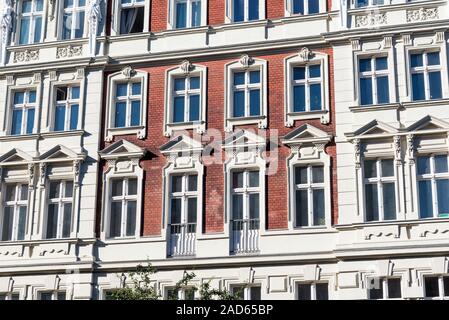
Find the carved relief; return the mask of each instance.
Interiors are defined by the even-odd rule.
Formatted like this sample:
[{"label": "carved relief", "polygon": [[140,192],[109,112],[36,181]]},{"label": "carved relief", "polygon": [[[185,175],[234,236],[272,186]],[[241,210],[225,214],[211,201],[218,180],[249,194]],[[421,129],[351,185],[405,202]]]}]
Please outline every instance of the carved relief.
[{"label": "carved relief", "polygon": [[431,20],[438,19],[439,15],[438,8],[421,8],[417,10],[408,10],[407,13],[407,22],[413,22],[426,21]]},{"label": "carved relief", "polygon": [[21,62],[25,62],[37,60],[39,59],[39,51],[38,49],[34,50],[27,50],[29,49],[22,51],[18,51],[14,52],[14,63]]},{"label": "carved relief", "polygon": [[379,13],[371,12],[366,15],[360,15],[355,17],[355,23],[356,27],[370,27],[387,24],[387,18],[386,13]]},{"label": "carved relief", "polygon": [[82,54],[82,47],[81,45],[77,46],[67,45],[69,46],[62,47],[58,47],[57,50],[56,54],[56,58],[68,58],[76,56],[81,56]]}]

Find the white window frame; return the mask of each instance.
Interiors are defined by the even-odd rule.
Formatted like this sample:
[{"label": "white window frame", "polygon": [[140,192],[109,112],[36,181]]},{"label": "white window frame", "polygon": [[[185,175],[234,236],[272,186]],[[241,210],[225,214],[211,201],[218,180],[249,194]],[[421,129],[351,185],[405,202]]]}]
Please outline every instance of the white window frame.
[{"label": "white window frame", "polygon": [[[297,13],[293,13],[293,1],[295,0],[285,0],[285,15],[286,17],[291,16],[304,16],[309,15],[308,8],[308,0],[301,0],[304,1],[304,14]],[[318,14],[326,12],[326,9],[327,5],[326,0],[318,0],[319,6],[319,12],[313,14]]]},{"label": "white window frame", "polygon": [[[328,124],[330,120],[329,89],[329,75],[328,70],[329,58],[327,54],[319,51],[311,51],[307,48],[303,48],[299,53],[289,56],[284,59],[284,71],[285,85],[284,89],[285,109],[285,117],[284,119],[286,127],[293,127],[296,120],[320,119],[322,124]],[[321,97],[322,109],[315,111],[307,111],[308,103],[306,100],[306,112],[294,112],[293,91],[293,68],[319,64],[321,66],[320,70],[321,74]]]},{"label": "white window frame", "polygon": [[[52,111],[51,130],[55,132],[70,131],[79,130],[82,126],[82,118],[83,110],[84,82],[69,82],[67,83],[54,83],[52,87],[51,93],[53,94],[52,105]],[[69,99],[57,101],[57,89],[61,87],[68,87],[67,95],[71,96],[73,87],[79,87],[79,99]],[[56,113],[56,107],[59,105],[65,105],[65,111],[64,130],[60,131],[55,131]],[[70,129],[71,113],[71,106],[78,104],[78,115],[77,128],[74,129]]]},{"label": "white window frame", "polygon": [[[388,78],[389,100],[388,104],[394,103],[396,100],[394,86],[392,86],[392,81],[394,81],[394,65],[391,65],[392,61],[390,61],[390,55],[385,53],[381,54],[376,53],[375,55],[361,54],[356,55],[357,61],[356,63],[357,73],[358,76],[356,81],[357,95],[357,105],[360,105],[362,107],[367,107],[375,105],[384,105],[378,102],[377,77],[380,76],[387,76]],[[361,93],[360,80],[363,78],[370,78],[372,82],[372,91],[373,105],[361,105]],[[382,70],[378,71],[375,67],[375,62],[377,58],[383,58],[385,57],[387,58],[388,66],[388,70]],[[371,71],[361,72],[359,69],[361,59],[371,59]]]},{"label": "white window frame", "polygon": [[[36,0],[33,0],[33,10],[31,13],[22,13],[22,4],[23,0],[19,0],[21,1],[16,1],[16,12],[18,12],[17,17],[16,35],[15,40],[15,44],[19,45],[20,39],[22,17],[31,17],[31,21],[29,36],[29,43],[27,44],[20,44],[21,45],[29,45],[34,44],[41,43],[45,40],[45,35],[44,31],[46,30],[47,5],[47,1],[43,0],[43,7],[42,11],[34,11],[36,7]],[[41,38],[39,42],[34,42],[34,27],[33,29],[35,19],[34,18],[39,16],[42,18],[41,33]],[[32,42],[30,42],[30,39],[32,39]]]},{"label": "white window frame", "polygon": [[[58,39],[62,41],[76,40],[80,40],[87,37],[89,25],[88,22],[89,21],[88,16],[88,12],[89,0],[85,0],[85,4],[82,8],[78,6],[79,0],[73,0],[74,4],[72,8],[64,8],[64,0],[59,1],[60,7],[59,14],[55,16],[59,19],[58,24],[58,35],[59,33]],[[64,13],[71,13],[72,18],[71,33],[70,39],[63,39],[63,33]],[[76,13],[84,11],[85,15],[84,18],[83,35],[79,38],[75,38],[76,28],[73,28],[74,23],[76,27],[77,21],[77,17]],[[76,6],[74,5],[76,1]]]},{"label": "white window frame", "polygon": [[245,0],[244,8],[244,21],[238,22],[234,22],[234,15],[233,0],[225,0],[225,7],[226,5],[225,12],[225,23],[239,23],[250,22],[254,22],[267,19],[266,18],[266,14],[265,10],[266,4],[265,5],[266,0],[259,0],[259,19],[257,20],[248,20],[248,0]]},{"label": "white window frame", "polygon": [[243,300],[248,301],[252,301],[251,298],[251,292],[252,288],[260,288],[261,298],[260,300],[264,300],[262,298],[263,289],[262,291],[262,283],[253,283],[249,285],[245,284],[240,284],[232,283],[229,288],[230,292],[234,295],[235,293],[233,292],[235,288],[246,286],[243,289]]},{"label": "white window frame", "polygon": [[[432,274],[426,275],[427,274],[423,275],[422,286],[423,292],[423,296],[425,300],[449,300],[449,292],[448,295],[445,295],[444,288],[444,279],[442,278],[449,278],[449,274],[431,275]],[[425,279],[426,277],[431,278],[438,278],[438,282],[439,296],[437,297],[426,297]]]},{"label": "white window frame", "polygon": [[[310,297],[310,301],[314,301],[317,300],[316,289],[316,285],[319,284],[327,284],[328,292],[328,300],[330,300],[330,285],[328,281],[296,281],[294,282],[295,286],[295,299],[299,301],[299,295],[298,297],[299,292],[298,287],[300,285],[310,285],[311,294]],[[305,301],[307,300],[303,300],[301,301]]]},{"label": "white window frame", "polygon": [[43,290],[38,292],[38,300],[41,300],[42,294],[49,293],[52,295],[51,300],[61,300],[57,298],[59,294],[64,293],[65,295],[65,299],[63,300],[68,300],[67,291],[63,290]]},{"label": "white window frame", "polygon": [[[75,192],[75,184],[72,177],[72,179],[48,179],[46,187],[48,191],[46,194],[46,198],[45,223],[43,227],[44,231],[43,233],[44,239],[67,239],[67,237],[63,237],[64,209],[64,204],[71,204],[71,216],[70,233],[68,238],[70,238],[72,234],[74,226],[75,206],[74,200]],[[57,222],[56,237],[52,238],[47,238],[48,224],[48,216],[49,208],[50,204],[57,204],[58,208],[58,217]],[[49,192],[51,183],[58,183],[59,191],[59,198],[50,198]],[[66,184],[72,182],[72,197],[65,197],[66,188]]]},{"label": "white window frame", "polygon": [[[179,287],[177,300],[180,301],[184,301],[182,300],[188,301],[190,300],[186,300],[186,291],[190,290],[194,290],[195,287],[186,285],[188,286],[180,288]],[[175,287],[171,286],[164,286],[164,300],[169,300],[169,291],[175,289]],[[192,300],[196,300],[198,297],[198,290],[195,290],[194,293],[194,299]]]},{"label": "white window frame", "polygon": [[[7,301],[17,300],[21,300],[21,297],[20,292],[0,292],[0,295],[2,295],[6,298],[3,300]],[[13,296],[16,295],[18,296],[18,299],[12,299],[12,295]],[[3,299],[0,299],[1,302],[2,300]]]},{"label": "white window frame", "polygon": [[[224,121],[225,131],[229,132],[233,131],[235,126],[251,124],[257,124],[259,129],[264,129],[268,127],[267,94],[267,61],[262,59],[252,58],[244,54],[239,60],[225,64],[225,117]],[[260,116],[255,116],[241,117],[237,118],[233,117],[233,98],[234,86],[233,81],[235,72],[249,72],[252,71],[260,71],[260,88],[261,92],[260,101]],[[246,97],[245,108],[249,108],[249,101]]]},{"label": "white window frame", "polygon": [[351,8],[358,9],[363,9],[376,7],[380,6],[389,5],[391,0],[384,0],[384,3],[379,5],[375,4],[374,3],[379,0],[368,0],[368,5],[366,6],[357,6],[357,0],[350,0],[351,2]]},{"label": "white window frame", "polygon": [[[398,220],[399,207],[397,189],[398,191],[398,182],[397,178],[398,176],[397,167],[393,155],[390,157],[365,157],[363,160],[363,191],[364,199],[363,203],[365,215],[364,216],[364,222],[372,222],[393,221]],[[365,185],[376,185],[378,196],[378,208],[379,220],[375,221],[367,221],[366,212],[367,212],[366,205]],[[396,219],[392,220],[385,220],[385,216],[383,198],[383,183],[394,183],[395,195],[395,205]],[[383,177],[381,174],[382,170],[381,161],[391,159],[394,172],[394,175],[390,177]],[[368,178],[365,175],[364,169],[364,165],[365,161],[376,161],[376,177]]]},{"label": "white window frame", "polygon": [[[0,242],[3,237],[3,225],[5,209],[6,206],[13,207],[13,230],[12,239],[4,241],[18,241],[18,222],[20,211],[20,207],[26,206],[25,220],[24,241],[27,237],[27,225],[29,220],[29,216],[30,194],[29,186],[27,182],[11,182],[9,183],[3,182],[1,186],[2,194],[2,205],[0,209]],[[11,201],[6,201],[5,197],[6,195],[6,190],[8,185],[13,185],[15,189],[15,199]],[[20,200],[21,187],[26,187],[27,191],[27,200]]]},{"label": "white window frame", "polygon": [[[112,74],[108,76],[107,84],[108,84],[107,92],[108,102],[106,112],[105,141],[110,142],[112,141],[114,136],[136,134],[138,139],[144,139],[146,136],[147,121],[148,113],[147,115],[148,95],[148,74],[147,72],[135,70],[129,67],[127,67],[121,71]],[[115,126],[115,92],[116,84],[126,82],[141,82],[141,93],[140,122],[140,126],[125,127],[117,128]]]},{"label": "white window frame", "polygon": [[[13,118],[13,111],[19,109],[22,111],[22,116],[21,133],[16,136],[35,134],[37,131],[37,127],[39,115],[38,112],[38,107],[39,103],[38,98],[38,87],[29,87],[31,88],[14,89],[10,90],[10,99],[11,103],[9,119],[8,131],[9,135],[12,135]],[[27,122],[28,112],[29,109],[34,109],[35,115],[34,113],[33,133],[26,133]],[[24,92],[24,100],[25,100],[23,104],[18,105],[18,108],[14,103],[14,96],[16,92]],[[36,101],[33,103],[28,102],[29,98],[29,92],[34,91],[36,95]]]},{"label": "white window frame", "polygon": [[[206,120],[207,112],[206,108],[207,104],[207,67],[200,65],[193,65],[188,61],[184,61],[181,65],[175,68],[169,69],[166,71],[165,84],[166,89],[165,100],[164,125],[164,135],[168,137],[172,136],[175,131],[194,129],[197,133],[202,134],[206,131]],[[199,121],[187,121],[175,123],[172,121],[174,104],[174,79],[184,77],[200,77],[200,89],[194,92],[200,95],[200,100]],[[185,106],[189,105],[187,98],[185,101]],[[185,112],[189,109],[186,107]]]},{"label": "white window frame", "polygon": [[[208,0],[168,0],[168,11],[167,30],[184,30],[188,28],[198,28],[207,25],[208,10]],[[201,1],[201,11],[200,26],[191,27],[191,13],[187,15],[186,27],[180,29],[176,28],[176,16],[177,12],[176,9],[176,5],[178,1],[184,2],[188,2],[187,9],[188,11],[191,7],[192,2]]]},{"label": "white window frame", "polygon": [[[112,19],[111,28],[111,36],[123,36],[134,35],[132,34],[120,34],[120,22],[122,3],[121,5],[121,0],[112,0],[112,11],[111,15]],[[145,0],[141,2],[135,2],[135,0],[132,0],[131,4],[126,4],[125,8],[135,7],[139,7],[144,6],[144,20],[143,33],[149,32],[150,12],[150,0]],[[136,33],[135,35],[140,33]]]},{"label": "white window frame", "polygon": [[[371,280],[375,282],[376,283],[378,283],[382,286],[382,290],[383,296],[381,299],[371,299],[370,294],[370,289],[367,284],[367,299],[372,300],[401,300],[404,298],[403,295],[403,278],[398,276],[393,276],[389,277],[376,277],[378,278],[372,277],[367,277],[366,280],[368,284]],[[401,288],[401,297],[397,298],[389,298],[388,281],[392,279],[398,279],[400,280]]]},{"label": "white window frame", "polygon": [[[422,74],[424,78],[424,82],[425,100],[430,100],[430,88],[429,73],[433,71],[439,71],[441,79],[442,85],[441,89],[442,95],[444,91],[443,86],[443,77],[444,69],[442,69],[442,63],[443,65],[442,58],[442,53],[437,50],[425,50],[423,51],[414,51],[410,52],[410,83],[411,95],[412,101],[418,102],[419,100],[413,100],[413,86],[411,77],[415,74]],[[439,65],[428,65],[428,59],[427,57],[428,53],[435,53],[437,52],[439,53],[440,63]],[[423,58],[423,67],[411,67],[411,55],[421,55]]]}]

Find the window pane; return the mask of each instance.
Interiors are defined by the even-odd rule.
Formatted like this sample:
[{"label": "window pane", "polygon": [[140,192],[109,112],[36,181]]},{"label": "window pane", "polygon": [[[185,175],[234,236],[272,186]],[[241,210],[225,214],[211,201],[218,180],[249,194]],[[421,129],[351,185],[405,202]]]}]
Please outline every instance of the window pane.
[{"label": "window pane", "polygon": [[381,161],[382,177],[393,177],[394,175],[394,167],[393,160],[391,159],[384,160],[386,159],[382,160]]},{"label": "window pane", "polygon": [[136,205],[137,205],[136,201],[128,201],[127,205],[126,232],[126,236],[133,236],[135,235],[136,227]]},{"label": "window pane", "polygon": [[72,38],[71,37],[71,31],[72,19],[72,15],[67,13],[66,12],[63,16],[63,32],[62,37],[64,40]]},{"label": "window pane", "polygon": [[177,224],[181,223],[181,201],[183,201],[179,198],[174,198],[172,199],[171,200],[171,223],[173,224]]},{"label": "window pane", "polygon": [[185,2],[178,2],[176,5],[176,28],[184,28],[186,27],[186,23],[187,3]]},{"label": "window pane", "polygon": [[188,191],[197,191],[198,176],[196,175],[189,175],[188,178]]},{"label": "window pane", "polygon": [[15,92],[14,95],[14,104],[23,104],[24,102],[24,92]]},{"label": "window pane", "polygon": [[85,12],[83,11],[79,12],[77,12],[77,22],[75,28],[75,38],[81,38],[83,37],[84,29],[84,24]]},{"label": "window pane", "polygon": [[309,284],[300,284],[297,286],[298,296],[298,300],[311,300],[311,285]]},{"label": "window pane", "polygon": [[21,185],[20,188],[20,200],[27,200],[28,198],[28,185]]},{"label": "window pane", "polygon": [[316,300],[329,300],[328,293],[328,283],[318,283],[314,286],[316,286]]},{"label": "window pane", "polygon": [[189,97],[190,103],[189,109],[190,107],[189,114],[189,121],[198,121],[199,119],[200,96],[198,95],[192,95]]},{"label": "window pane", "polygon": [[73,182],[71,181],[67,181],[65,182],[65,186],[64,197],[67,198],[71,198],[73,195]]},{"label": "window pane", "polygon": [[448,171],[448,159],[447,155],[438,155],[434,157],[435,161],[435,172],[438,173],[447,173]]},{"label": "window pane", "polygon": [[53,293],[51,292],[44,292],[40,293],[40,300],[53,300]]},{"label": "window pane", "polygon": [[377,185],[370,184],[366,184],[365,187],[365,195],[366,217],[366,221],[378,221],[379,219],[378,197],[377,189]]},{"label": "window pane", "polygon": [[182,190],[182,176],[179,176],[176,175],[172,176],[172,193],[175,192],[181,192]]},{"label": "window pane", "polygon": [[294,14],[304,14],[304,0],[292,0],[292,10]]},{"label": "window pane", "polygon": [[133,126],[139,126],[140,124],[140,102],[139,100],[135,100],[131,102],[131,121],[130,125]]},{"label": "window pane", "polygon": [[420,217],[422,218],[426,218],[433,217],[432,195],[432,192],[431,181],[419,181],[419,199]]},{"label": "window pane", "polygon": [[112,181],[112,196],[121,196],[123,192],[123,180],[119,179],[115,179],[113,180]]},{"label": "window pane", "polygon": [[54,130],[57,131],[63,131],[65,126],[65,110],[66,110],[65,106],[61,105],[57,106],[56,105],[55,115],[55,119]]},{"label": "window pane", "polygon": [[16,185],[12,184],[10,184],[6,186],[6,190],[5,201],[14,201],[15,199],[16,189]]},{"label": "window pane", "polygon": [[27,115],[26,132],[28,134],[32,134],[33,132],[34,125],[35,109],[31,108],[27,110]]},{"label": "window pane", "polygon": [[293,87],[293,112],[304,112],[305,110],[305,86],[303,85],[298,85]]},{"label": "window pane", "polygon": [[36,101],[36,91],[29,91],[28,94],[28,102],[31,103],[35,103]]},{"label": "window pane", "polygon": [[379,100],[376,102],[380,104],[389,103],[389,87],[388,76],[385,76],[381,77],[377,77],[377,99]]},{"label": "window pane", "polygon": [[116,103],[115,118],[115,127],[125,127],[126,125],[126,103],[124,102],[118,102],[120,103]]},{"label": "window pane", "polygon": [[234,172],[233,175],[233,188],[242,188],[243,186],[243,179],[244,173],[242,172]]},{"label": "window pane", "polygon": [[440,56],[439,52],[429,52],[428,54],[427,52],[427,57],[428,65],[439,65],[440,63]]},{"label": "window pane", "polygon": [[311,111],[320,110],[322,109],[321,100],[321,84],[311,84],[310,87],[310,109]]},{"label": "window pane", "polygon": [[383,186],[383,196],[384,216],[384,220],[395,220],[396,218],[396,209],[395,188],[395,184],[393,183],[384,183]]},{"label": "window pane", "polygon": [[57,300],[66,300],[66,293],[64,292],[57,292],[56,295]]},{"label": "window pane", "polygon": [[439,297],[439,284],[438,277],[426,277],[424,278],[425,286],[425,297]]},{"label": "window pane", "polygon": [[29,17],[22,17],[21,22],[20,31],[19,44],[28,44],[29,42],[29,36],[30,30],[31,18]]},{"label": "window pane", "polygon": [[322,166],[316,166],[312,167],[312,179],[313,183],[323,183],[324,181],[324,167]]},{"label": "window pane", "polygon": [[232,218],[235,220],[242,219],[243,217],[243,195],[239,194],[234,194],[232,197]]},{"label": "window pane", "polygon": [[388,298],[401,298],[401,280],[400,278],[397,278],[393,279],[389,279],[387,280],[388,286]]},{"label": "window pane", "polygon": [[17,135],[21,134],[22,118],[22,110],[14,110],[13,112],[12,119],[12,123],[11,134],[13,135]]},{"label": "window pane", "polygon": [[22,5],[22,13],[28,13],[32,12],[32,0],[23,0]]},{"label": "window pane", "polygon": [[25,237],[26,224],[27,206],[20,206],[19,209],[19,216],[17,228],[17,240],[23,240]]},{"label": "window pane", "polygon": [[200,77],[191,77],[190,80],[190,89],[199,89],[200,87]]},{"label": "window pane", "polygon": [[296,80],[304,80],[305,78],[305,67],[296,67],[294,68],[293,69],[293,79]]},{"label": "window pane", "polygon": [[241,85],[245,83],[245,72],[235,72],[234,75],[234,85]]},{"label": "window pane", "polygon": [[64,8],[72,8],[73,6],[73,1],[75,0],[64,0]]},{"label": "window pane", "polygon": [[297,190],[296,193],[296,225],[297,227],[308,226],[308,191],[306,190]]},{"label": "window pane", "polygon": [[184,108],[185,104],[184,103],[184,98],[183,96],[181,97],[175,97],[174,101],[174,105],[173,122],[184,122],[185,111]]},{"label": "window pane", "polygon": [[249,11],[248,16],[249,20],[255,20],[259,19],[259,0],[248,0],[249,6]]},{"label": "window pane", "polygon": [[375,160],[368,160],[364,161],[364,174],[365,178],[372,178],[377,177],[377,161]]},{"label": "window pane", "polygon": [[250,82],[251,84],[260,83],[260,71],[251,71],[250,74]]},{"label": "window pane", "polygon": [[261,300],[261,287],[250,287],[250,300]]},{"label": "window pane", "polygon": [[[195,197],[191,197],[193,198],[188,198],[188,217],[187,222],[190,223],[196,223],[197,221],[197,198]],[[194,231],[192,230],[188,230],[192,232]]]},{"label": "window pane", "polygon": [[387,70],[388,68],[388,61],[387,57],[377,57],[375,61],[376,70],[380,71],[381,70]]},{"label": "window pane", "polygon": [[308,180],[308,178],[307,167],[296,167],[295,170],[295,184],[306,184]]},{"label": "window pane", "polygon": [[57,234],[58,214],[58,204],[49,204],[48,209],[47,219],[47,223],[46,238],[50,239],[52,238],[56,238]]},{"label": "window pane", "polygon": [[259,185],[259,171],[249,171],[249,187],[258,187]]},{"label": "window pane", "polygon": [[415,73],[417,74],[412,74],[412,83],[413,99],[414,101],[421,100],[425,100],[425,92],[424,79],[424,75],[421,73]]},{"label": "window pane", "polygon": [[360,59],[359,62],[359,70],[360,72],[364,72],[371,71],[371,59]]},{"label": "window pane", "polygon": [[239,22],[244,21],[244,0],[233,0],[233,16],[234,22]]},{"label": "window pane", "polygon": [[196,1],[192,3],[191,21],[192,27],[196,27],[201,25],[201,1]]},{"label": "window pane", "polygon": [[65,204],[64,205],[64,211],[63,224],[62,237],[66,238],[70,237],[71,225],[72,203],[67,203]]},{"label": "window pane", "polygon": [[417,165],[418,169],[418,174],[422,175],[423,174],[429,174],[431,169],[430,166],[430,157],[426,156],[424,157],[418,157]]},{"label": "window pane", "polygon": [[373,97],[372,82],[371,78],[361,78],[360,81],[360,99],[361,105],[369,105],[373,104]]},{"label": "window pane", "polygon": [[255,194],[249,194],[249,215],[250,219],[258,219],[259,217],[259,194],[257,193]]},{"label": "window pane", "polygon": [[125,97],[127,96],[128,84],[124,83],[120,84],[117,84],[116,87],[116,96],[119,97]]},{"label": "window pane", "polygon": [[128,182],[128,186],[127,195],[137,195],[137,179],[129,179]]},{"label": "window pane", "polygon": [[319,78],[321,75],[321,66],[319,65],[313,65],[309,66],[309,77],[312,78]]},{"label": "window pane", "polygon": [[2,224],[2,241],[7,241],[12,240],[13,224],[14,211],[13,207],[4,207],[3,219]]},{"label": "window pane", "polygon": [[369,299],[374,300],[378,299],[382,299],[384,298],[383,289],[383,281],[385,280],[371,278],[373,279],[369,279],[368,289],[369,291]]},{"label": "window pane", "polygon": [[324,189],[316,189],[314,190],[313,191],[313,225],[318,226],[320,226],[325,225],[325,206],[324,193]]},{"label": "window pane", "polygon": [[110,229],[109,236],[112,237],[120,237],[121,235],[122,204],[121,202],[112,202],[111,205],[111,212]]},{"label": "window pane", "polygon": [[441,76],[441,72],[439,71],[437,72],[429,72],[429,77],[430,95],[430,99],[438,99],[442,98],[442,91]]},{"label": "window pane", "polygon": [[235,91],[234,93],[233,106],[233,117],[241,117],[245,116],[245,93],[242,91]]},{"label": "window pane", "polygon": [[256,89],[258,90],[250,90],[250,116],[256,116],[260,115],[260,90]]},{"label": "window pane", "polygon": [[59,181],[57,182],[52,182],[50,183],[49,198],[52,199],[59,198],[60,196],[60,183]]},{"label": "window pane", "polygon": [[444,292],[444,296],[449,296],[449,277],[443,277]]},{"label": "window pane", "polygon": [[133,83],[132,86],[132,95],[140,95],[141,93],[141,83],[139,82],[137,83]]},{"label": "window pane", "polygon": [[449,180],[445,179],[443,180],[437,180],[436,183],[437,190],[438,204],[438,214],[442,215],[442,214],[446,215],[449,214],[449,196],[448,198],[449,190]]},{"label": "window pane", "polygon": [[56,90],[56,100],[59,101],[66,101],[68,98],[68,87],[64,86],[65,87],[57,87]]},{"label": "window pane", "polygon": [[79,105],[75,104],[77,105],[72,105],[70,109],[70,130],[76,130],[78,126],[78,119]]},{"label": "window pane", "polygon": [[41,42],[42,23],[42,17],[37,17],[35,18],[34,35],[34,43],[38,43]]},{"label": "window pane", "polygon": [[419,67],[423,66],[423,55],[421,54],[412,54],[410,57],[410,63],[412,68],[415,67]]}]

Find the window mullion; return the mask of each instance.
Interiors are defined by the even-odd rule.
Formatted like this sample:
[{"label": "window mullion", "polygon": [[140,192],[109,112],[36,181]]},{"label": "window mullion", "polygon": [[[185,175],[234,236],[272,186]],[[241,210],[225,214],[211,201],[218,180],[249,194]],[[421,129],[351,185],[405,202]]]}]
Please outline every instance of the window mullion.
[{"label": "window mullion", "polygon": [[436,183],[437,183],[435,173],[435,159],[433,154],[430,158],[431,176],[431,183],[432,195],[433,213],[433,217],[438,217],[439,210],[438,209],[437,188]]},{"label": "window mullion", "polygon": [[307,198],[309,211],[308,215],[309,214],[308,224],[309,226],[313,226],[314,223],[313,218],[313,198],[312,179],[312,168],[313,167],[309,166],[307,168],[307,182],[308,186],[307,191],[308,189]]}]

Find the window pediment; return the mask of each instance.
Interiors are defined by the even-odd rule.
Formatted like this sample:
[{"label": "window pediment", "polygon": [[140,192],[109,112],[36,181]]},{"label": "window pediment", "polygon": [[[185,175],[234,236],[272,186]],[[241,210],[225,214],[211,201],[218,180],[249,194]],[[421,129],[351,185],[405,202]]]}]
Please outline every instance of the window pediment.
[{"label": "window pediment", "polygon": [[0,166],[13,165],[22,164],[32,162],[33,158],[32,156],[18,149],[12,149],[0,157]]},{"label": "window pediment", "polygon": [[281,140],[283,144],[290,146],[293,145],[300,145],[306,143],[311,143],[315,144],[320,143],[327,143],[331,141],[332,135],[324,131],[313,126],[308,124],[304,124],[296,129],[289,133]]},{"label": "window pediment", "polygon": [[143,157],[146,153],[146,149],[140,147],[128,141],[124,140],[120,140],[115,142],[101,151],[99,153],[100,157],[107,160],[111,159],[128,158],[135,159],[139,159]]},{"label": "window pediment", "polygon": [[378,120],[374,120],[353,132],[344,134],[349,138],[360,137],[360,138],[366,136],[366,138],[369,138],[378,135],[391,135],[395,134],[399,132],[399,130],[389,125]]},{"label": "window pediment", "polygon": [[63,161],[67,161],[84,160],[86,156],[86,152],[82,152],[78,153],[62,145],[57,145],[40,156],[40,160],[43,161],[48,162]]},{"label": "window pediment", "polygon": [[407,128],[406,131],[411,132],[419,133],[420,131],[428,133],[430,131],[448,131],[449,129],[449,123],[446,122],[437,118],[429,115],[425,117],[414,123]]}]

